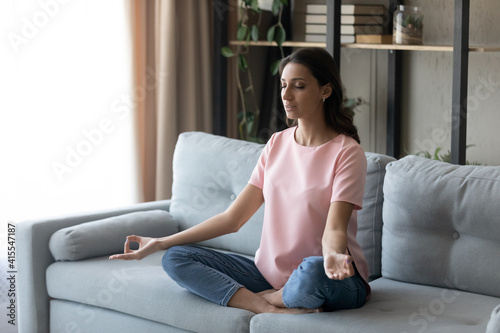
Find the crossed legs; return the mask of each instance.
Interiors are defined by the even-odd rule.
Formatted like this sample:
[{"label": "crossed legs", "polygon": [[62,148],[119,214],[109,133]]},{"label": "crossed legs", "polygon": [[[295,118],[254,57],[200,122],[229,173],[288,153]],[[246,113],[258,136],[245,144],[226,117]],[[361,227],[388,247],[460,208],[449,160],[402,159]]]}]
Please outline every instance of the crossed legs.
[{"label": "crossed legs", "polygon": [[[322,270],[322,257],[312,257],[306,259],[292,275],[284,288],[275,291],[260,273],[252,260],[238,255],[224,253],[192,245],[171,247],[165,254],[162,261],[162,266],[169,276],[181,286],[202,297],[220,305],[241,308],[257,313],[284,313],[297,314],[318,312],[326,299],[334,294],[344,299],[347,291],[355,291],[360,283],[349,284],[339,292],[335,293],[336,285],[331,283]],[[366,298],[366,294],[361,296]]]}]

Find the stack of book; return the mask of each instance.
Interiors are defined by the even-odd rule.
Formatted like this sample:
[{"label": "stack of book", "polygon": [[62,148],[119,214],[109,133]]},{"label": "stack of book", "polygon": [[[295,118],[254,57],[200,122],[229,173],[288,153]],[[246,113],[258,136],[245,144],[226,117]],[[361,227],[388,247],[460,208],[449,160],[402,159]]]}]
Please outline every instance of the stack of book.
[{"label": "stack of book", "polygon": [[[387,19],[385,7],[382,5],[363,5],[341,4],[341,43],[392,43],[392,35],[384,35],[384,24]],[[326,42],[327,20],[327,5],[319,4],[309,4],[306,6],[305,29],[305,42]]]}]

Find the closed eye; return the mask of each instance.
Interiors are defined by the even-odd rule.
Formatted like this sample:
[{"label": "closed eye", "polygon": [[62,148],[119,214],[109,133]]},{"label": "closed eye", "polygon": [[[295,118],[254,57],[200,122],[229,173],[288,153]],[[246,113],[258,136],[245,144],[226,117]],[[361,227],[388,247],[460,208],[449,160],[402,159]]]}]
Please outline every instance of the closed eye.
[{"label": "closed eye", "polygon": [[[302,86],[296,86],[294,88],[299,89],[303,89],[306,87]],[[280,89],[283,89],[287,87],[288,86],[281,86]]]}]

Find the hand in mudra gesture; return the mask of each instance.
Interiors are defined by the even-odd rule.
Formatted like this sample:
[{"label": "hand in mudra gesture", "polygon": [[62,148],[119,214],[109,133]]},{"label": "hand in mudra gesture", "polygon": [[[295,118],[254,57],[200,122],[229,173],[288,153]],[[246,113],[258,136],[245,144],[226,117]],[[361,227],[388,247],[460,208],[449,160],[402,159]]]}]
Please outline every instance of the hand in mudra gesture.
[{"label": "hand in mudra gesture", "polygon": [[[124,254],[116,254],[109,257],[112,261],[114,259],[127,260],[140,260],[153,253],[158,251],[156,244],[155,238],[132,235],[127,237],[124,246]],[[135,250],[130,249],[130,242],[135,242],[139,244],[139,249]]]},{"label": "hand in mudra gesture", "polygon": [[324,258],[324,265],[325,273],[330,279],[341,280],[350,277],[354,276],[355,272],[353,265],[353,260],[351,256],[343,254],[333,253],[335,254],[330,254]]}]

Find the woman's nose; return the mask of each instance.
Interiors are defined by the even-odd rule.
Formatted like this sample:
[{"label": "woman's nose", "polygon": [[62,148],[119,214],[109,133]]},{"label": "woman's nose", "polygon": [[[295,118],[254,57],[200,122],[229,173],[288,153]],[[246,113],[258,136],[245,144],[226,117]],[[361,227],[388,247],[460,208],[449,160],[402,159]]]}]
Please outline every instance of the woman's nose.
[{"label": "woman's nose", "polygon": [[283,87],[285,88],[282,88],[282,99],[285,100],[289,100],[291,99],[291,95],[287,87]]}]

